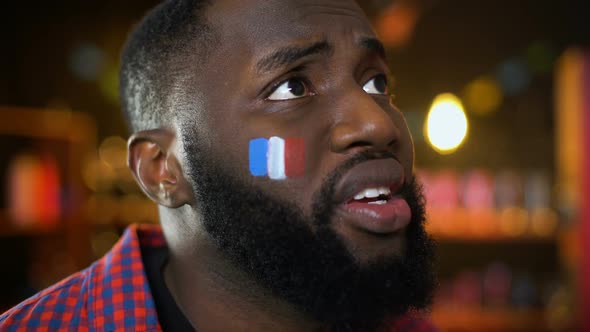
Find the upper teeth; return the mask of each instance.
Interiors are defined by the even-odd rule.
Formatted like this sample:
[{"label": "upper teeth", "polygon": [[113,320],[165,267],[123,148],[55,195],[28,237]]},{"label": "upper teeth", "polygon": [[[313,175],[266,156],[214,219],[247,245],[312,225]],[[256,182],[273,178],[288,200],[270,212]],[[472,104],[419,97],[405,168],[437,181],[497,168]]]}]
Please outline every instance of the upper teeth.
[{"label": "upper teeth", "polygon": [[379,187],[377,188],[368,188],[364,190],[363,190],[354,196],[355,201],[356,200],[361,200],[365,198],[375,198],[380,196],[381,195],[386,195],[384,196],[390,195],[391,192],[389,188],[385,187]]}]

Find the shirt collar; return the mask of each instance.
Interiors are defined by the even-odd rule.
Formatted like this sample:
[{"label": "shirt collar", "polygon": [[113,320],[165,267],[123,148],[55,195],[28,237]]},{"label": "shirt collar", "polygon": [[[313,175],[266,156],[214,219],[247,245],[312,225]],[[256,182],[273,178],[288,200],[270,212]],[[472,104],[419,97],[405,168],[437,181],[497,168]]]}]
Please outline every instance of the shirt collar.
[{"label": "shirt collar", "polygon": [[125,330],[144,331],[161,331],[158,321],[156,310],[142,262],[140,246],[164,246],[166,243],[159,225],[132,225],[127,228],[122,236],[109,253],[95,263],[91,268],[88,285],[89,295],[88,304],[89,321],[94,323],[94,330],[101,331],[121,331]]}]

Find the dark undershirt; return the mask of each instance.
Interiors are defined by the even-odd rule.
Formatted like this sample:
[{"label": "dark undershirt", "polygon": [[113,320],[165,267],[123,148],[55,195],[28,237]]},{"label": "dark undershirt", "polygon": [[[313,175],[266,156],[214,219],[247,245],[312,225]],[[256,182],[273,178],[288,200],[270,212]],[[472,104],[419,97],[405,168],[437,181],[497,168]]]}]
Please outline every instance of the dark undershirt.
[{"label": "dark undershirt", "polygon": [[146,274],[156,309],[159,323],[163,331],[184,332],[196,332],[191,324],[181,311],[169,291],[165,283],[163,275],[163,270],[168,258],[168,248],[164,246],[160,247],[145,247],[141,246],[141,252],[142,260],[144,265]]}]

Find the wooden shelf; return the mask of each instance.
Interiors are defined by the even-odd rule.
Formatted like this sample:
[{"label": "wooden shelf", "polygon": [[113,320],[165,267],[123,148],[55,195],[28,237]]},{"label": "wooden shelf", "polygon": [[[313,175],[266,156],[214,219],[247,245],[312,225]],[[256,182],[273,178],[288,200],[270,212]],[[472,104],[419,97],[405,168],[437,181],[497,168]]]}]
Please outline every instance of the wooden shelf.
[{"label": "wooden shelf", "polygon": [[524,235],[513,236],[494,233],[486,234],[485,233],[479,234],[451,233],[429,232],[432,237],[438,241],[443,242],[463,242],[470,243],[468,242],[481,243],[509,243],[513,242],[526,243],[547,243],[549,244],[557,242],[558,236],[537,236],[528,234]]},{"label": "wooden shelf", "polygon": [[29,227],[27,228],[14,226],[7,223],[6,220],[0,220],[0,237],[16,237],[33,236],[31,237],[40,236],[57,235],[63,232],[64,228],[62,225],[55,226],[50,228],[34,227]]},{"label": "wooden shelf", "polygon": [[544,313],[542,310],[512,308],[497,308],[457,307],[435,306],[432,311],[430,317],[435,325],[443,331],[534,331],[538,332],[543,331],[548,331]]},{"label": "wooden shelf", "polygon": [[441,241],[476,242],[513,242],[544,243],[557,243],[560,231],[560,225],[557,213],[549,209],[542,209],[531,211],[520,208],[512,208],[500,210],[492,209],[469,210],[464,208],[441,209],[431,208],[428,212],[426,227],[428,232],[435,238]]}]

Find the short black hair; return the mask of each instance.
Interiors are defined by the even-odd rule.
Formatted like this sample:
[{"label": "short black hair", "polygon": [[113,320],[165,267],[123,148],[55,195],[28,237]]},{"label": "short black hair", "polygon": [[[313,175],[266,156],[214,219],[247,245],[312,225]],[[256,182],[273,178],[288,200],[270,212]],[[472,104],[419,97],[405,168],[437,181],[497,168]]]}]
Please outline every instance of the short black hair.
[{"label": "short black hair", "polygon": [[165,126],[171,109],[172,94],[177,90],[175,83],[180,81],[186,71],[179,67],[183,62],[183,58],[190,56],[203,61],[215,40],[215,35],[210,25],[206,22],[204,13],[206,8],[211,4],[212,0],[166,0],[147,13],[143,19],[130,34],[122,52],[120,74],[120,83],[119,90],[122,109],[132,132],[157,128]]}]

